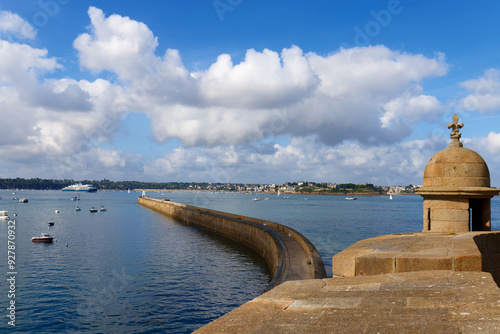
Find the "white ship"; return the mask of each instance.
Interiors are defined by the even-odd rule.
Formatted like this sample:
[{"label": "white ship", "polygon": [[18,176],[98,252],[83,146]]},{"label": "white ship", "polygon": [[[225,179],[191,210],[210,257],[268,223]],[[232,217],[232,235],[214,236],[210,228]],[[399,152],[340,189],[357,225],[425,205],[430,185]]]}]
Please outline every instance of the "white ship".
[{"label": "white ship", "polygon": [[62,191],[70,191],[89,192],[95,192],[98,190],[95,188],[90,184],[82,184],[80,181],[80,183],[72,185],[69,186],[62,189]]}]

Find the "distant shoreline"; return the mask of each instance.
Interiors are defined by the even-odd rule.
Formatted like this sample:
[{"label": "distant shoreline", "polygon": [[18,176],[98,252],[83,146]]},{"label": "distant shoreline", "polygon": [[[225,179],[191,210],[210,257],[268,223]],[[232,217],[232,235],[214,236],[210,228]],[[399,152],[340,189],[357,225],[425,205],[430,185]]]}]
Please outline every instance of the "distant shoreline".
[{"label": "distant shoreline", "polygon": [[[401,193],[397,194],[391,193],[382,194],[378,193],[341,193],[319,192],[310,192],[312,193],[304,192],[280,192],[281,195],[317,195],[350,196],[357,196],[386,197],[392,195],[396,196],[403,195],[419,195],[415,193]],[[245,191],[226,191],[202,190],[172,189],[144,189],[145,192],[207,192],[214,193],[212,192],[223,193],[234,193],[253,194],[253,192]],[[259,192],[259,194],[270,194],[277,195],[279,192],[271,191],[267,191],[265,192]],[[143,189],[132,189],[136,192],[142,192]]]}]

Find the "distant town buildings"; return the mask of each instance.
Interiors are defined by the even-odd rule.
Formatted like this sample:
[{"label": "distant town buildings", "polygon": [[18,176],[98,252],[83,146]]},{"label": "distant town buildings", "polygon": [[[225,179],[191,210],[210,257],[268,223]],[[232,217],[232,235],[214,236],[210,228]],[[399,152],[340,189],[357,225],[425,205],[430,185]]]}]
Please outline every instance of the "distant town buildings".
[{"label": "distant town buildings", "polygon": [[316,193],[321,194],[336,193],[340,194],[355,193],[378,194],[403,194],[414,193],[417,188],[422,187],[413,185],[403,186],[378,186],[368,183],[364,184],[344,183],[320,182],[301,181],[278,184],[233,183],[229,182],[225,183],[193,182],[151,182],[129,181],[112,181],[104,178],[104,179],[97,181],[84,180],[76,181],[72,179],[59,180],[49,179],[27,179],[17,178],[15,179],[0,179],[0,189],[26,189],[57,190],[74,183],[79,182],[90,184],[95,188],[99,190],[153,189],[166,190],[219,191],[255,192],[255,188],[260,193]]}]

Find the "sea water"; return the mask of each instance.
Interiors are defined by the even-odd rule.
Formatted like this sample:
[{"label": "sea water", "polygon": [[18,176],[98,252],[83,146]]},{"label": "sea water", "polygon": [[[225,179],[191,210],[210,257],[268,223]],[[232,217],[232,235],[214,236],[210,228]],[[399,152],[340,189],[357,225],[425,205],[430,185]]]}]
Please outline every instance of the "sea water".
[{"label": "sea water", "polygon": [[[80,193],[80,201],[71,201],[75,193],[52,191],[0,191],[0,210],[8,210],[12,222],[0,221],[0,248],[4,254],[0,262],[0,271],[4,278],[0,288],[0,309],[4,310],[0,322],[0,332],[40,333],[75,332],[103,333],[189,333],[259,295],[270,280],[270,275],[263,260],[252,251],[195,227],[185,225],[137,204],[138,193],[100,191],[96,193]],[[268,195],[267,200],[260,194],[260,201],[251,201],[254,196],[239,193],[149,192],[150,197],[168,198],[174,201],[277,222],[292,227],[308,238],[317,248],[326,264],[331,263],[331,257],[357,241],[374,236],[393,233],[422,231],[422,200],[420,196],[371,197],[359,197],[354,201],[348,201],[342,196]],[[494,197],[492,201],[492,229],[500,229],[500,201]],[[56,238],[52,244],[33,243],[30,238],[46,231]],[[108,211],[92,213],[88,211],[91,206],[98,208],[104,206]],[[20,203],[13,198],[28,198],[29,203]],[[14,322],[7,316],[14,312]],[[47,226],[49,221],[55,222],[52,227]],[[74,211],[77,204],[82,211]],[[6,280],[14,276],[14,283]]]}]

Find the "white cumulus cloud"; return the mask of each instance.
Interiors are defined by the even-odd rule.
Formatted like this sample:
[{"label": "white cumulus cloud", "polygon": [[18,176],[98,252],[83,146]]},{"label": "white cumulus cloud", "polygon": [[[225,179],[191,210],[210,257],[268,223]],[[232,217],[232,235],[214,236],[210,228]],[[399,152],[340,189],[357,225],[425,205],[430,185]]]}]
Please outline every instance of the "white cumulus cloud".
[{"label": "white cumulus cloud", "polygon": [[30,40],[35,38],[36,34],[35,30],[28,22],[23,19],[17,14],[13,13],[9,11],[0,10],[0,35],[9,36],[14,36],[19,38],[26,39]]},{"label": "white cumulus cloud", "polygon": [[491,113],[500,110],[500,85],[499,76],[500,72],[496,69],[490,69],[485,72],[482,78],[469,80],[461,83],[461,85],[471,93],[459,101],[460,106],[467,111],[477,110],[483,113]]}]

